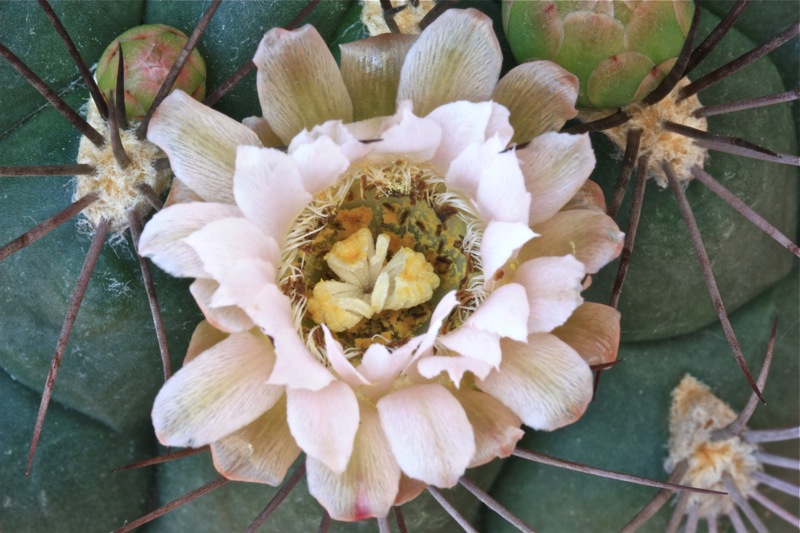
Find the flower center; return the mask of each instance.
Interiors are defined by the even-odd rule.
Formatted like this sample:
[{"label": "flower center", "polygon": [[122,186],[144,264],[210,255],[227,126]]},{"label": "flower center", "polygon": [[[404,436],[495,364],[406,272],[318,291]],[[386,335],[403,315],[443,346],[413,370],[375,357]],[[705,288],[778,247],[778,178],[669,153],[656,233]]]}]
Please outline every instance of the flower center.
[{"label": "flower center", "polygon": [[318,195],[299,217],[290,231],[283,251],[284,265],[280,274],[281,288],[292,299],[295,324],[311,350],[323,359],[325,351],[321,325],[326,325],[351,357],[358,356],[375,342],[396,346],[425,331],[433,311],[443,295],[455,289],[462,304],[460,313],[454,313],[444,330],[458,326],[485,297],[478,252],[483,229],[470,203],[445,187],[442,179],[434,170],[399,159],[390,161],[372,162],[350,171],[339,183]]},{"label": "flower center", "polygon": [[368,229],[362,228],[350,237],[335,244],[325,258],[329,267],[342,281],[322,280],[315,285],[312,296],[308,301],[308,309],[312,319],[319,324],[325,323],[332,332],[342,332],[355,326],[363,319],[370,319],[375,314],[385,310],[398,310],[407,309],[429,301],[440,282],[432,267],[420,253],[403,246],[384,267],[390,238],[387,234],[379,235],[373,247],[372,237]]}]

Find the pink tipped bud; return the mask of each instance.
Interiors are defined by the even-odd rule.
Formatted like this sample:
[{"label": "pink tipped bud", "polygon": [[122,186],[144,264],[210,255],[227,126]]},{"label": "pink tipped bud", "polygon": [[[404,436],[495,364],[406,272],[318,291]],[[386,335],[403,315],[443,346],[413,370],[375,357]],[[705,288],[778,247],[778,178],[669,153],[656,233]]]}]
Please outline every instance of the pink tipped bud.
[{"label": "pink tipped bud", "polygon": [[[141,120],[149,109],[162,83],[189,38],[178,30],[162,24],[149,24],[135,27],[125,32],[115,39],[106,49],[99,60],[96,75],[99,88],[104,94],[114,90],[116,86],[119,47],[122,47],[124,60],[125,98],[126,115],[129,120]],[[180,89],[201,101],[205,95],[206,68],[204,59],[195,48],[172,89]]]}]

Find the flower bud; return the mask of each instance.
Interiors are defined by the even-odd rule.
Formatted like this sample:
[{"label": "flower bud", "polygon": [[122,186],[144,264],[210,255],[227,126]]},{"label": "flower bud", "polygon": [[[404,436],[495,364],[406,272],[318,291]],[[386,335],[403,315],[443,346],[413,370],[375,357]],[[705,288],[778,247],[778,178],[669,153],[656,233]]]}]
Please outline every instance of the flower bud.
[{"label": "flower bud", "polygon": [[[187,36],[178,30],[162,24],[149,24],[135,27],[125,32],[115,39],[106,49],[98,62],[96,77],[99,88],[105,94],[116,89],[118,62],[118,50],[122,47],[124,62],[124,79],[126,116],[130,120],[142,120],[151,105],[162,83],[187,41]],[[195,48],[172,88],[180,89],[201,101],[205,95],[206,68],[204,59]]]},{"label": "flower bud", "polygon": [[580,2],[565,0],[504,0],[503,5],[503,24],[514,56],[520,62],[536,59],[552,60],[577,76],[580,82],[578,107],[601,108],[620,107],[639,101],[656,87],[673,66],[688,33],[695,7],[691,0],[637,1],[601,0]]}]

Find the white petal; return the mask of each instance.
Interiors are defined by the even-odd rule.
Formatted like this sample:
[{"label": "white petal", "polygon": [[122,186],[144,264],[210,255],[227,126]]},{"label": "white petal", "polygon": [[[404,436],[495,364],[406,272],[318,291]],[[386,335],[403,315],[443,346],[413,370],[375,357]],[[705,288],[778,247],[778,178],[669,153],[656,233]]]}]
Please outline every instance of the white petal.
[{"label": "white petal", "polygon": [[224,218],[242,216],[239,210],[236,206],[212,203],[194,202],[186,204],[177,204],[156,213],[144,228],[138,246],[140,255],[151,258],[161,269],[176,277],[203,277],[207,276],[200,260],[193,248],[184,242],[185,238],[211,222]]},{"label": "white petal", "polygon": [[477,191],[477,199],[483,220],[496,220],[506,222],[528,223],[531,200],[531,196],[525,187],[525,181],[514,151],[496,154],[488,160],[482,172]]},{"label": "white petal", "polygon": [[372,154],[400,154],[409,161],[426,162],[432,158],[440,143],[442,136],[441,128],[436,122],[417,116],[412,112],[411,103],[406,101],[399,104],[397,113],[382,124],[379,136],[381,140],[370,145]]},{"label": "white petal", "polygon": [[505,148],[499,136],[494,136],[483,142],[469,144],[452,160],[445,176],[445,182],[448,187],[462,191],[472,198],[476,198],[482,175],[487,163]]},{"label": "white petal", "polygon": [[219,288],[219,283],[213,280],[200,278],[194,281],[190,287],[190,291],[204,315],[210,324],[219,330],[231,333],[235,333],[247,331],[254,327],[254,323],[241,308],[234,306],[216,306],[212,305],[212,301],[214,294]]},{"label": "white petal", "polygon": [[390,449],[389,443],[381,427],[377,409],[362,402],[360,406],[360,424],[355,437],[353,453],[346,469],[340,474],[335,473],[323,463],[310,456],[307,460],[307,469],[309,493],[320,502],[334,520],[353,521],[371,517],[382,517],[386,515],[393,504],[398,491],[401,474],[400,469]]},{"label": "white petal", "polygon": [[362,376],[353,366],[345,356],[344,351],[340,343],[334,339],[327,326],[322,325],[325,341],[326,353],[328,360],[333,368],[344,382],[352,387],[356,387],[360,385],[369,384],[369,381]]},{"label": "white petal", "polygon": [[266,384],[276,358],[268,339],[260,338],[248,333],[238,333],[232,335],[201,354],[171,377],[162,388],[156,398],[152,413],[153,423],[160,442],[168,446],[199,447],[219,439],[247,425],[273,406],[283,393],[283,388]]},{"label": "white petal", "polygon": [[482,362],[493,367],[498,367],[502,357],[500,342],[501,337],[497,334],[464,324],[458,328],[438,338],[438,343],[459,354]]},{"label": "white petal", "polygon": [[528,334],[527,327],[529,314],[528,305],[528,298],[524,287],[516,283],[510,283],[494,290],[469,318],[466,322],[469,326],[492,332],[502,337],[507,337],[522,342],[526,341]]},{"label": "white petal", "polygon": [[463,100],[478,102],[489,100],[499,77],[502,61],[502,53],[492,27],[492,21],[485,15],[474,9],[446,11],[427,28],[410,49],[401,70],[397,101],[412,100],[418,114],[423,116],[445,103]]},{"label": "white petal", "polygon": [[280,265],[280,251],[276,242],[271,238],[265,235],[257,226],[243,218],[229,218],[212,222],[185,239],[187,243],[195,250],[203,263],[204,270],[218,281],[223,280],[237,264],[241,260],[258,259],[273,265]]},{"label": "white petal", "polygon": [[380,396],[389,391],[394,385],[394,380],[407,366],[416,347],[419,343],[420,337],[411,340],[402,346],[394,349],[390,352],[385,346],[378,344],[372,344],[365,352],[358,370],[363,376],[371,382],[372,388],[360,391],[370,396]]},{"label": "white petal", "polygon": [[461,356],[430,356],[419,359],[417,366],[418,373],[426,378],[433,379],[437,377],[441,372],[446,372],[449,378],[454,384],[458,388],[464,373],[469,371],[479,378],[485,378],[494,366],[487,363],[471,357]]},{"label": "white petal", "polygon": [[530,308],[530,313],[527,324],[530,333],[540,333],[549,332],[565,323],[572,313],[583,301],[580,295],[585,271],[584,265],[570,255],[561,257],[544,257],[525,262],[515,272],[514,281],[521,284],[525,287]]},{"label": "white petal", "polygon": [[379,127],[383,119],[374,119],[367,121],[371,126],[368,131],[363,132],[357,131],[360,123],[344,124],[340,121],[329,121],[314,127],[310,131],[304,130],[292,139],[287,152],[292,155],[303,146],[314,143],[319,139],[326,137],[331,139],[349,161],[354,162],[365,156],[371,149],[369,144],[362,143],[361,140],[370,140],[376,138],[379,133]]},{"label": "white petal", "polygon": [[408,476],[439,487],[453,487],[464,473],[475,450],[474,436],[471,426],[462,406],[447,389],[437,383],[404,387],[381,399],[377,405],[382,427],[388,438],[392,450],[403,472]]},{"label": "white petal", "polygon": [[234,170],[237,146],[244,145],[260,146],[261,142],[254,132],[240,123],[202,104],[180,90],[176,90],[164,100],[154,113],[148,129],[148,140],[160,147],[169,156],[171,169],[179,179],[205,200],[230,204],[234,204],[232,181]]},{"label": "white petal", "polygon": [[456,297],[456,291],[450,291],[442,297],[433,312],[431,317],[430,324],[426,333],[418,337],[419,341],[418,349],[415,358],[425,355],[433,346],[441,328],[445,320],[459,303]]},{"label": "white petal", "polygon": [[298,169],[305,191],[312,194],[316,194],[333,185],[341,175],[349,166],[350,162],[341,148],[329,137],[321,137],[309,143],[300,145],[291,151],[290,156]]},{"label": "white petal", "polygon": [[310,202],[312,197],[305,189],[298,170],[290,156],[275,149],[248,147],[239,147],[236,158],[236,169],[234,177],[234,194],[238,205],[247,219],[276,241],[282,241],[294,220]]},{"label": "white petal", "polygon": [[340,381],[334,381],[322,389],[315,391],[296,389],[287,389],[287,411],[289,427],[298,445],[311,457],[318,459],[335,473],[342,473],[346,467],[352,453],[355,435],[359,425],[359,411],[358,402],[352,388]]},{"label": "white petal", "polygon": [[477,382],[479,388],[495,397],[517,414],[526,425],[538,430],[553,430],[574,422],[582,415],[591,399],[593,390],[593,379],[591,371],[583,359],[567,344],[550,334],[534,334],[529,337],[527,345],[510,340],[503,343],[503,359],[499,369],[492,371],[486,379]]},{"label": "white petal", "polygon": [[301,451],[291,434],[287,423],[286,406],[285,394],[272,408],[248,425],[223,438],[211,443],[210,447],[215,468],[229,480],[263,483],[275,486],[282,482],[288,469],[294,462]]},{"label": "white petal", "polygon": [[499,269],[511,258],[513,254],[536,235],[526,224],[491,221],[485,230],[480,250],[485,279],[490,280]]},{"label": "white petal", "polygon": [[451,162],[471,144],[480,144],[497,134],[501,145],[506,145],[514,132],[508,121],[509,113],[507,109],[493,102],[485,102],[475,103],[464,101],[458,101],[441,106],[432,111],[426,118],[439,124],[442,129],[442,141],[433,159],[433,164],[445,174],[448,170]]},{"label": "white petal", "polygon": [[313,26],[306,25],[292,32],[281,28],[274,28],[268,31],[260,43],[253,60],[257,67],[257,87],[263,115],[277,135],[287,144],[301,131],[330,120],[352,121],[352,104],[337,65],[324,41]]},{"label": "white petal", "polygon": [[526,188],[531,194],[529,225],[533,225],[545,221],[557,213],[581,188],[588,178],[595,166],[595,158],[588,135],[573,135],[551,132],[537,137],[525,148],[516,152],[526,183]]},{"label": "white petal", "polygon": [[274,339],[276,362],[270,378],[270,383],[311,390],[318,390],[326,386],[334,380],[334,376],[310,352],[298,334],[293,323],[289,298],[274,284],[265,284],[245,308],[247,312],[266,334]]}]

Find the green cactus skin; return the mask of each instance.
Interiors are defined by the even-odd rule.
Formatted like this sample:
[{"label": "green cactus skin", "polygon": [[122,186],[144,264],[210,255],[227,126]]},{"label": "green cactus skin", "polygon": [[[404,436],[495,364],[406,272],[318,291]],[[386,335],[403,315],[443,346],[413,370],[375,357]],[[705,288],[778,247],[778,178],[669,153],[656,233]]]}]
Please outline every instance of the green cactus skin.
[{"label": "green cactus skin", "polygon": [[648,94],[669,71],[680,51],[688,31],[694,10],[694,3],[690,0],[639,1],[503,0],[503,25],[514,55],[519,62],[544,58],[553,61],[575,74],[580,82],[578,106],[590,108],[610,108],[624,106],[638,101]]},{"label": "green cactus skin", "polygon": [[[205,455],[147,469],[110,475],[110,469],[165,452],[157,446],[148,417],[153,399],[162,381],[157,347],[135,257],[127,243],[105,248],[64,360],[30,480],[24,478],[25,462],[41,390],[69,296],[89,241],[70,223],[0,264],[0,512],[0,531],[110,531],[217,477]],[[689,332],[715,319],[699,275],[672,198],[665,193],[647,200],[664,206],[645,213],[637,242],[653,261],[634,265],[622,299],[626,334],[647,341],[623,344],[624,364],[602,376],[598,398],[578,425],[556,433],[531,435],[525,445],[548,454],[662,480],[670,390],[689,369],[738,409],[750,394],[716,325],[684,337],[652,341]],[[732,241],[730,223],[738,224],[739,216],[720,202],[708,200],[697,209],[708,221],[700,226],[707,246],[731,254],[713,264],[729,309],[745,306],[732,319],[752,368],[759,366],[773,316],[779,315],[779,343],[766,396],[769,404],[756,412],[753,427],[797,424],[797,272],[786,250],[776,250],[766,237]],[[490,492],[539,531],[615,531],[652,496],[653,490],[516,462],[508,463]],[[0,165],[72,163],[77,151],[78,134],[5,64],[0,65]],[[189,33],[207,5],[203,2],[123,2],[108,10],[105,0],[92,3],[52,2],[87,61],[100,57],[104,46],[124,30],[143,21],[166,23]],[[250,57],[267,28],[288,23],[303,6],[296,2],[225,1],[200,44],[209,66],[208,88],[215,88]],[[89,99],[62,46],[35,2],[0,2],[0,37],[76,109]],[[241,531],[275,493],[271,487],[233,482],[143,529],[162,531]],[[65,178],[1,178],[0,183],[0,244],[8,241],[68,204],[73,190]],[[715,174],[733,188],[739,177],[749,176],[744,199],[769,217],[778,208],[777,223],[791,236],[796,225],[796,169],[783,172],[776,164],[757,167],[733,158]],[[188,294],[187,282],[155,272],[175,369],[200,315]],[[713,125],[779,150],[796,143],[797,121],[780,105],[770,114],[726,118]],[[322,510],[306,493],[302,481],[268,524],[270,530],[315,530]],[[761,42],[797,15],[793,1],[752,5],[737,25]],[[324,1],[309,19],[331,43],[353,26],[346,15],[357,3]],[[413,531],[452,531],[455,525],[435,504],[423,499],[403,508]],[[248,77],[220,102],[218,109],[239,119],[259,112],[253,78]],[[484,510],[480,521],[474,499],[460,489],[448,493],[482,530],[499,532],[504,527],[493,513]],[[613,147],[593,140],[601,164],[595,178],[611,185],[618,169]],[[758,75],[743,73],[733,94],[745,97],[769,93]],[[795,55],[772,55],[783,77],[797,71]],[[376,531],[375,522],[333,525],[332,531]],[[595,279],[596,300],[606,301],[611,290]],[[732,57],[740,52],[725,44],[715,55]],[[680,309],[693,309],[683,322]],[[493,12],[498,6],[491,2],[482,9]],[[754,122],[766,123],[753,133]],[[754,289],[755,272],[762,281]],[[769,291],[748,303],[761,290]]]},{"label": "green cactus skin", "polygon": [[[151,24],[134,27],[125,32],[109,44],[98,61],[96,76],[98,86],[103,93],[107,94],[116,88],[118,49],[122,49],[125,65],[125,97],[126,115],[129,120],[142,120],[149,109],[166,75],[188,40],[187,36],[178,30],[162,24]],[[179,89],[191,95],[198,100],[203,100],[206,92],[206,67],[204,59],[195,47],[176,81],[173,90]]]}]

